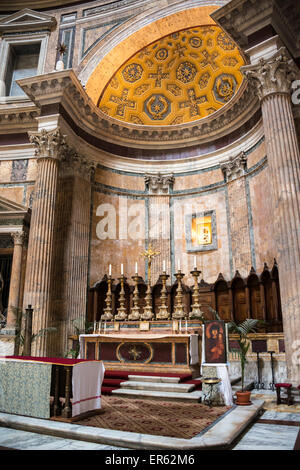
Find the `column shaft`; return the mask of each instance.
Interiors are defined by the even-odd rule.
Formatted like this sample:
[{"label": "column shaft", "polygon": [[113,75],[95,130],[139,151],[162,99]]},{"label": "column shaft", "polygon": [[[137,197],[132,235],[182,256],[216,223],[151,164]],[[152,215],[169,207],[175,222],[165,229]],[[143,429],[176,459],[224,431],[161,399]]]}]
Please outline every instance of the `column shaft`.
[{"label": "column shaft", "polygon": [[23,242],[24,238],[24,232],[18,232],[12,235],[14,242],[14,246],[12,266],[11,276],[10,283],[9,296],[7,316],[7,322],[6,329],[13,329],[17,327],[17,309],[19,308],[20,292],[22,261]]},{"label": "column shaft", "polygon": [[289,380],[296,383],[300,381],[300,366],[295,349],[299,348],[300,332],[300,192],[300,157],[296,133],[289,94],[281,94],[277,93],[266,96],[262,103],[262,109],[265,132],[274,206],[274,235],[278,253],[277,258],[279,269],[280,287],[285,337],[288,374]]}]

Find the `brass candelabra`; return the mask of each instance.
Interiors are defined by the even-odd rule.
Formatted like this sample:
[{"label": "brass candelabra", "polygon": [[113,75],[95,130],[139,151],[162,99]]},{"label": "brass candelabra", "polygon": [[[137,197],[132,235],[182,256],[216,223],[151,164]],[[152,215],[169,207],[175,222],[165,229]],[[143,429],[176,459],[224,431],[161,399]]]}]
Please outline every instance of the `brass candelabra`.
[{"label": "brass candelabra", "polygon": [[168,277],[169,279],[169,274],[168,276],[164,270],[160,277],[162,281],[161,298],[161,304],[159,307],[159,311],[157,314],[157,319],[161,320],[165,320],[170,318],[170,314],[168,310],[167,303],[167,293],[166,284]]},{"label": "brass candelabra", "polygon": [[117,310],[117,314],[114,318],[115,320],[120,321],[125,321],[127,317],[126,309],[125,304],[125,296],[124,283],[126,279],[123,273],[119,279],[119,280],[121,284],[121,288],[120,292],[119,301],[120,305],[118,309]]},{"label": "brass candelabra", "polygon": [[184,276],[180,269],[178,272],[174,274],[177,280],[177,290],[175,298],[175,309],[173,313],[172,318],[177,319],[181,319],[185,318],[185,316],[184,307],[182,302],[183,294],[182,283],[182,279]]},{"label": "brass candelabra", "polygon": [[139,297],[138,282],[140,278],[140,275],[139,277],[137,273],[135,276],[132,276],[133,281],[134,279],[135,285],[135,286],[133,294],[133,306],[127,320],[136,321],[140,320],[141,314],[140,316]]},{"label": "brass candelabra", "polygon": [[154,315],[152,308],[152,296],[150,280],[149,278],[148,281],[146,294],[145,301],[146,299],[146,304],[144,307],[143,312],[141,315],[141,319],[144,320],[148,320],[148,321],[153,319]]},{"label": "brass candelabra", "polygon": [[107,280],[108,288],[105,301],[106,305],[106,308],[104,309],[104,313],[105,314],[101,315],[101,320],[107,321],[111,321],[113,319],[112,306],[112,283],[114,279],[113,280],[111,276],[109,276]]},{"label": "brass candelabra", "polygon": [[194,279],[194,287],[192,297],[192,302],[191,311],[189,314],[189,318],[191,319],[196,318],[194,319],[199,319],[203,318],[204,313],[201,310],[201,305],[199,299],[199,294],[198,277],[200,276],[201,272],[195,268],[191,273]]}]

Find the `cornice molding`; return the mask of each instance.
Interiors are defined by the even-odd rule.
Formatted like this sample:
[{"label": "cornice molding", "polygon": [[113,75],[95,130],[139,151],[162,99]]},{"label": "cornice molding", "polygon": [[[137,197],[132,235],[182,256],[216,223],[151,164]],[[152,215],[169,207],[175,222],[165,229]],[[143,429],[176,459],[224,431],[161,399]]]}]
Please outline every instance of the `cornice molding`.
[{"label": "cornice molding", "polygon": [[268,26],[272,26],[283,42],[289,49],[295,58],[300,57],[300,20],[296,5],[298,3],[293,0],[285,0],[284,2],[277,0],[232,0],[211,14],[214,21],[222,27],[242,49],[248,47],[248,38],[253,34],[262,30]]},{"label": "cornice molding", "polygon": [[47,14],[38,12],[28,8],[24,8],[4,18],[0,19],[0,34],[5,34],[15,32],[19,33],[29,31],[37,31],[46,30],[50,31],[55,28],[57,23],[55,17]]},{"label": "cornice molding", "polygon": [[236,130],[251,118],[259,108],[259,102],[252,88],[248,86],[247,81],[244,80],[239,90],[229,103],[214,113],[198,121],[180,125],[157,127],[124,123],[108,116],[96,107],[85,91],[72,69],[59,72],[54,72],[47,74],[16,81],[32,101],[42,112],[44,117],[54,105],[62,106],[69,115],[79,127],[96,138],[115,144],[140,148],[158,149],[184,147],[214,140]]}]

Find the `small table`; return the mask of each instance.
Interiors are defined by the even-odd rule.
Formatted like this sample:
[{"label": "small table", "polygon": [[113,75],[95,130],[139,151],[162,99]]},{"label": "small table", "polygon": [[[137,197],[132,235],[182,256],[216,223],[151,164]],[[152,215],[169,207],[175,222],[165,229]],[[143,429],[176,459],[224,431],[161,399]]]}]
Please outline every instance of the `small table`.
[{"label": "small table", "polygon": [[202,383],[204,383],[210,386],[209,392],[208,393],[204,395],[204,397],[203,401],[207,403],[209,407],[212,407],[212,397],[213,387],[221,382],[221,379],[220,379],[216,377],[208,377],[202,379]]}]

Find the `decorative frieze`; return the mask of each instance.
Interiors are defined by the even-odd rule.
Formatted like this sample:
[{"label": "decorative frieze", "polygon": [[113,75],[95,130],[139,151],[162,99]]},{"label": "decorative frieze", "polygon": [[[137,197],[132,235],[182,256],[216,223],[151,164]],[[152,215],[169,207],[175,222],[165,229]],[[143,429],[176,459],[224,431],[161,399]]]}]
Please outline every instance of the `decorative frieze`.
[{"label": "decorative frieze", "polygon": [[111,141],[117,136],[119,145],[123,144],[128,146],[130,141],[147,143],[152,148],[158,145],[161,150],[162,145],[170,145],[170,142],[175,142],[177,146],[186,145],[187,141],[199,141],[199,139],[212,139],[222,135],[230,128],[230,132],[239,127],[248,120],[258,109],[259,103],[252,87],[248,86],[246,80],[242,83],[236,94],[218,115],[212,114],[187,125],[175,126],[167,126],[147,129],[142,125],[123,123],[105,114],[95,106],[72,70],[65,70],[60,72],[56,72],[38,77],[32,77],[17,81],[22,89],[37,106],[41,108],[50,102],[63,102],[63,107],[76,122],[76,116],[80,116],[80,124],[77,119],[77,124],[93,135],[105,140]]},{"label": "decorative frieze", "polygon": [[245,152],[240,152],[237,156],[230,158],[229,161],[224,163],[220,165],[222,172],[223,172],[225,181],[228,182],[232,181],[244,175],[245,173],[246,168],[247,164],[247,157]]}]

